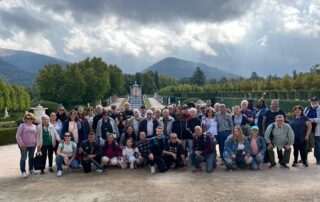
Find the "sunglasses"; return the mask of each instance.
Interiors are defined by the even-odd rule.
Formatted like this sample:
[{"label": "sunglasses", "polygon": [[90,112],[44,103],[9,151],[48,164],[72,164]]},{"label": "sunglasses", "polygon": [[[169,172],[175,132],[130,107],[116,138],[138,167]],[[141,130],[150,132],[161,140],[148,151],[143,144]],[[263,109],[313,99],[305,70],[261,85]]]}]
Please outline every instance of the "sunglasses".
[{"label": "sunglasses", "polygon": [[64,109],[59,109],[59,111],[64,111]]},{"label": "sunglasses", "polygon": [[147,115],[152,115],[152,113],[147,113]]},{"label": "sunglasses", "polygon": [[25,119],[27,120],[32,120],[34,119],[29,117],[27,118]]},{"label": "sunglasses", "polygon": [[63,137],[72,137],[70,135],[66,135]]}]

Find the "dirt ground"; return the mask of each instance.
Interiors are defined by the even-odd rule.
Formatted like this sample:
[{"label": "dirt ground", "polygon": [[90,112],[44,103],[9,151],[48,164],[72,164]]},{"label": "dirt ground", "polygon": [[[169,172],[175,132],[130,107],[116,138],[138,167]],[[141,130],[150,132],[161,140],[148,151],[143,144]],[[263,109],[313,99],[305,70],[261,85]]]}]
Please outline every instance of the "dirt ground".
[{"label": "dirt ground", "polygon": [[16,145],[0,146],[0,201],[92,201],[96,202],[101,201],[320,201],[320,166],[315,165],[315,161],[313,154],[309,154],[310,164],[309,168],[299,167],[288,170],[284,170],[280,168],[269,170],[267,165],[264,165],[262,171],[239,170],[232,172],[226,172],[224,167],[220,166],[212,173],[208,174],[204,172],[192,175],[190,166],[187,170],[172,170],[163,174],[158,173],[154,175],[150,174],[149,169],[124,170],[113,168],[104,173],[99,173],[93,172],[89,174],[85,174],[80,171],[65,172],[61,178],[56,177],[56,174],[46,173],[43,175],[37,175],[29,176],[25,179],[22,178],[19,169],[19,160],[20,156],[19,151]]}]

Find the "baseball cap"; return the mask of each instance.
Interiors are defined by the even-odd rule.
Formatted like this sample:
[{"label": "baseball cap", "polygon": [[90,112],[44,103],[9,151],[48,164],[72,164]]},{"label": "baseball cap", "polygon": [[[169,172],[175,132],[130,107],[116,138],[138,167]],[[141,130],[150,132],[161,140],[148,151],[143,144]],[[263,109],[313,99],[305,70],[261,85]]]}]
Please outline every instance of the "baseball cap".
[{"label": "baseball cap", "polygon": [[314,101],[319,101],[318,97],[316,96],[314,96],[309,100]]},{"label": "baseball cap", "polygon": [[254,130],[259,131],[259,127],[257,126],[253,126],[252,125],[251,130]]}]

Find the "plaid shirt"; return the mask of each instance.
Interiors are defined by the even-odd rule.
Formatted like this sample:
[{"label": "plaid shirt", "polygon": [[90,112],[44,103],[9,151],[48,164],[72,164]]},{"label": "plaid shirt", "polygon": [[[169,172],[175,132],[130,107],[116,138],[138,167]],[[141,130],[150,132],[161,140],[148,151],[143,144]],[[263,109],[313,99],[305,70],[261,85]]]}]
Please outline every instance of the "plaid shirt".
[{"label": "plaid shirt", "polygon": [[137,146],[140,152],[142,157],[146,159],[147,159],[150,152],[149,147],[149,141],[147,140],[143,141],[141,141],[137,142]]}]

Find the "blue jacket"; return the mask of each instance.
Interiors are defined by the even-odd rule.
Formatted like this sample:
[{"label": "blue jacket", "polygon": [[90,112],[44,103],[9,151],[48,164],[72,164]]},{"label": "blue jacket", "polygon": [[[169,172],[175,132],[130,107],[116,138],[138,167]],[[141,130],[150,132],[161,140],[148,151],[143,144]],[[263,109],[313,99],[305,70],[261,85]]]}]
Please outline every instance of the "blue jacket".
[{"label": "blue jacket", "polygon": [[[238,146],[238,143],[234,141],[233,135],[230,135],[225,142],[225,144],[224,151],[228,153],[230,155],[236,154]],[[250,148],[248,140],[244,137],[243,136],[244,140],[244,149],[245,155],[250,155]]]},{"label": "blue jacket", "polygon": [[[258,136],[256,140],[257,141],[257,145],[259,153],[262,155],[264,155],[266,151],[266,144],[264,138],[260,136]],[[251,155],[251,136],[247,137],[249,148],[249,149]]]},{"label": "blue jacket", "polygon": [[[87,139],[87,134],[85,133],[85,129],[83,124],[79,121],[77,122],[78,130],[78,145],[83,141]],[[68,132],[69,124],[69,120],[67,120],[63,122],[62,132],[61,133],[62,138],[64,138],[65,133]]]}]

